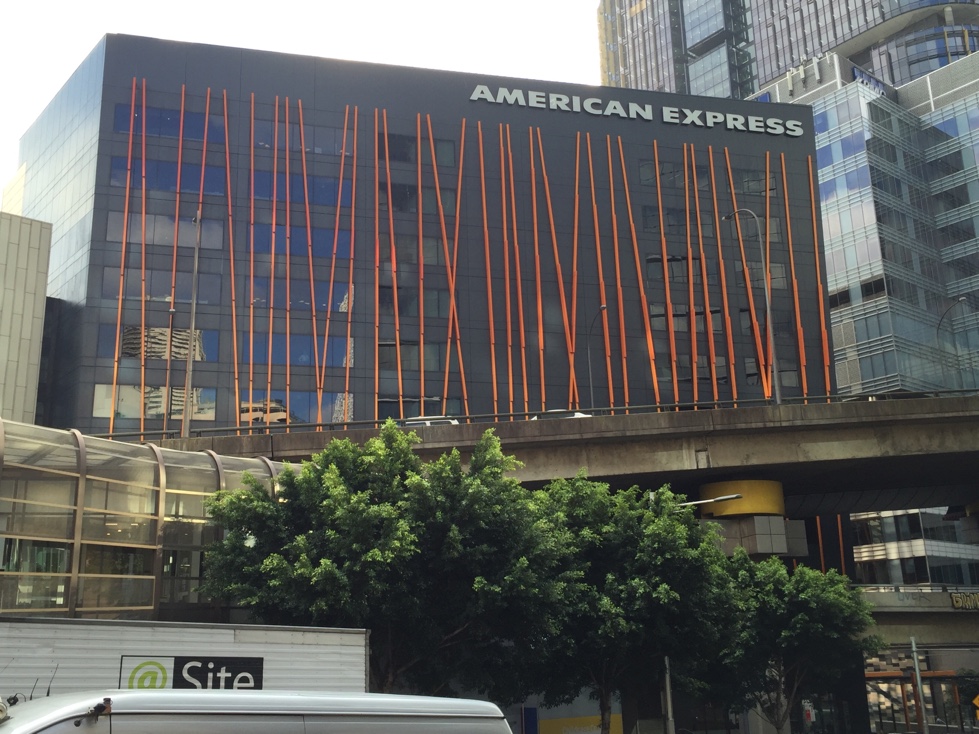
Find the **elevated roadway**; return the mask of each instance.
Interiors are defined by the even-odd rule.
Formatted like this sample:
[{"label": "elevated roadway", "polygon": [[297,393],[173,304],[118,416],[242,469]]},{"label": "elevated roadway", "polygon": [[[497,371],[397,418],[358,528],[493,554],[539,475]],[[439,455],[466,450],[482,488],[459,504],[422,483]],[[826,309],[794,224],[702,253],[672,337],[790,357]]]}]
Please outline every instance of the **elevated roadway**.
[{"label": "elevated roadway", "polygon": [[[422,439],[418,452],[428,460],[456,447],[466,456],[485,430],[493,428],[507,451],[524,464],[516,475],[522,482],[537,485],[584,470],[589,477],[617,487],[635,484],[651,489],[667,484],[695,499],[702,484],[737,479],[764,479],[782,482],[788,517],[948,505],[966,505],[979,502],[979,395],[824,403],[772,405],[721,409],[622,413],[581,418],[433,426],[414,429]],[[331,437],[342,436],[359,443],[378,433],[374,428],[167,440],[164,446],[187,450],[212,450],[221,455],[264,456],[277,461],[301,462],[322,448]]]}]

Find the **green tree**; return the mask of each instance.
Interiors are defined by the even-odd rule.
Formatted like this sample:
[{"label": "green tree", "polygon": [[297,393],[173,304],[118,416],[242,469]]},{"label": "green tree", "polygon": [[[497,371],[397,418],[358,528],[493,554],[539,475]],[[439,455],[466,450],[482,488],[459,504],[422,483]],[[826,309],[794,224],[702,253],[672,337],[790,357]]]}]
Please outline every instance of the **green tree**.
[{"label": "green tree", "polygon": [[791,572],[779,558],[773,557],[757,562],[751,560],[743,549],[737,549],[732,560],[741,607],[739,633],[734,644],[722,658],[728,665],[724,671],[737,690],[741,703],[755,706],[780,734],[785,731],[791,713],[804,697],[832,692],[844,672],[865,654],[874,654],[882,644],[878,637],[866,634],[872,625],[871,604],[863,598],[861,592],[851,587],[847,578],[833,570],[823,573],[801,565]]},{"label": "green tree", "polygon": [[288,467],[280,476],[274,498],[253,481],[242,490],[217,493],[208,506],[225,537],[208,551],[206,592],[249,608],[257,618],[269,623],[361,627],[371,629],[371,688],[376,691],[409,690],[428,693],[447,692],[450,680],[505,701],[528,693],[505,674],[526,646],[534,646],[560,626],[570,536],[560,528],[551,500],[541,492],[529,492],[508,475],[519,463],[503,454],[498,438],[488,430],[478,443],[466,469],[457,450],[425,465],[411,449],[418,439],[389,422],[361,448],[348,440],[335,440],[297,471]]},{"label": "green tree", "polygon": [[610,493],[608,486],[579,477],[555,481],[546,489],[553,502],[565,512],[567,527],[575,538],[573,580],[567,584],[566,619],[560,633],[547,640],[540,652],[540,664],[544,670],[538,677],[545,705],[569,702],[585,690],[598,701],[602,734],[609,733],[612,699],[634,681],[659,678],[666,654],[683,666],[696,667],[719,649],[727,625],[731,578],[713,526],[698,523],[691,509],[680,506],[682,498],[663,488],[652,493],[635,487]]}]

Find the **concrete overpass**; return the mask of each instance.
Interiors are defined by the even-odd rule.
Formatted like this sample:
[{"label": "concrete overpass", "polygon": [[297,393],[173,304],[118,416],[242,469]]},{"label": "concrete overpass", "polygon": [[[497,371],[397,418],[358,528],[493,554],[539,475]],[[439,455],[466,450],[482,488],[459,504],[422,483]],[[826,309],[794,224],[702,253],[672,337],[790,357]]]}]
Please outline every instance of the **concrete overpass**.
[{"label": "concrete overpass", "polygon": [[[788,517],[977,503],[979,495],[979,395],[760,406],[707,410],[655,411],[553,420],[489,422],[415,428],[422,440],[418,452],[429,459],[457,447],[465,456],[486,429],[494,428],[506,451],[525,464],[516,476],[524,482],[535,485],[585,469],[589,477],[620,487],[635,484],[652,489],[669,482],[674,490],[695,498],[702,483],[739,479],[765,479],[782,482]],[[299,431],[237,436],[214,436],[164,441],[164,446],[192,451],[209,449],[223,455],[264,456],[279,461],[301,461],[321,449],[329,439],[339,435],[360,443],[378,432],[376,428],[350,428],[340,431]]]}]

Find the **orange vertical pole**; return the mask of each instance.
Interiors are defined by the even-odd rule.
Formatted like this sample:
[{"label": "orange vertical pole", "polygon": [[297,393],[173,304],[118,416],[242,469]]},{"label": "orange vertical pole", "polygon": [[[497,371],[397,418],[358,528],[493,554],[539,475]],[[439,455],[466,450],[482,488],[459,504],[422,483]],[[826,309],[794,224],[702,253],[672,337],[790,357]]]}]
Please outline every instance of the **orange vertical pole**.
[{"label": "orange vertical pole", "polygon": [[569,407],[578,407],[572,398],[576,393],[575,385],[576,381],[574,359],[574,351],[573,330],[570,324],[562,269],[561,265],[550,189],[540,128],[536,130],[543,182],[548,215],[548,220],[555,266],[555,271],[564,329],[567,354],[569,362],[569,384],[570,388],[568,403]]},{"label": "orange vertical pole", "polygon": [[[578,275],[577,271],[578,257],[580,202],[580,151],[581,133],[577,132],[575,140],[575,169],[574,192],[574,213],[572,247],[572,261],[571,330],[574,353],[576,356],[577,344],[578,282]],[[580,393],[576,381],[568,388],[575,407],[580,407]]]},{"label": "orange vertical pole", "polygon": [[507,177],[505,159],[504,130],[503,125],[499,124],[499,139],[501,198],[502,228],[503,240],[504,279],[506,327],[508,390],[508,412],[512,414],[514,409],[513,358],[512,329],[512,312],[509,243],[509,229],[506,184]]},{"label": "orange vertical pole", "polygon": [[277,94],[275,100],[273,143],[272,200],[270,254],[268,301],[269,310],[267,344],[267,371],[265,401],[265,414],[268,415],[271,411],[272,370],[273,352],[273,331],[275,280],[275,262],[277,218],[278,204],[277,205],[278,144],[279,99]]},{"label": "orange vertical pole", "polygon": [[234,240],[231,173],[230,158],[230,146],[227,91],[223,90],[223,104],[225,151],[226,181],[226,192],[228,215],[229,260],[231,291],[231,309],[234,381],[235,425],[240,428],[240,408],[238,404],[240,390],[237,307],[236,290],[235,251]]},{"label": "orange vertical pole", "polygon": [[808,397],[807,364],[805,350],[804,335],[801,316],[800,298],[794,258],[794,246],[789,205],[787,174],[786,169],[785,154],[781,153],[781,169],[786,220],[786,231],[793,296],[793,303],[796,326],[796,335],[799,360],[800,385],[804,397]]},{"label": "orange vertical pole", "polygon": [[[344,117],[343,140],[341,146],[341,159],[335,204],[334,225],[331,254],[331,262],[329,280],[327,291],[326,315],[324,329],[324,336],[319,381],[320,391],[325,390],[326,367],[328,363],[329,351],[329,337],[331,326],[333,307],[335,281],[338,257],[337,253],[341,220],[345,164],[347,156],[346,146],[349,105],[344,109]],[[375,216],[375,230],[379,220]],[[318,399],[322,404],[322,395]],[[346,407],[346,394],[344,399]],[[377,375],[375,370],[375,380]],[[375,317],[377,312],[375,308]]]},{"label": "orange vertical pole", "polygon": [[542,291],[538,212],[537,191],[537,183],[533,127],[528,127],[528,150],[532,213],[533,248],[535,272],[537,332],[541,410],[546,410],[546,389]]},{"label": "orange vertical pole", "polygon": [[285,300],[286,368],[285,372],[286,382],[286,420],[287,430],[292,418],[291,407],[291,317],[292,313],[291,304],[291,261],[292,257],[291,236],[291,194],[290,161],[291,157],[290,140],[289,99],[287,95],[284,100],[284,154],[285,196],[285,280],[286,296]]},{"label": "orange vertical pole", "polygon": [[[765,397],[770,399],[771,393],[771,384],[769,380],[765,354],[761,341],[761,335],[759,323],[756,317],[753,292],[740,223],[740,215],[735,214],[734,218],[745,281],[746,292],[757,354],[759,375]],[[732,211],[737,212],[738,208],[736,194],[733,179],[733,173],[730,161],[729,151],[726,147],[724,151],[732,202]],[[762,265],[764,271],[764,261]]]},{"label": "orange vertical pole", "polygon": [[643,311],[643,320],[651,382],[653,388],[655,404],[660,405],[660,394],[655,362],[655,350],[648,310],[648,302],[645,290],[645,271],[640,253],[637,232],[634,219],[626,165],[621,136],[617,139],[620,163],[630,230],[632,247],[637,278],[637,286]]},{"label": "orange vertical pole", "polygon": [[627,354],[626,328],[621,260],[619,253],[619,237],[614,184],[615,180],[611,136],[606,135],[606,139],[612,231],[613,245],[612,249],[616,280],[616,293],[618,316],[620,359],[620,367],[622,372],[623,390],[623,404],[627,410],[630,403]]},{"label": "orange vertical pole", "polygon": [[818,226],[818,220],[816,210],[816,187],[812,156],[808,156],[809,181],[810,193],[811,214],[813,230],[813,237],[814,259],[816,271],[817,297],[820,327],[825,391],[828,403],[831,390],[830,371],[831,362],[828,333],[826,325],[826,317],[823,285],[821,277],[821,262],[822,254],[819,247]]},{"label": "orange vertical pole", "polygon": [[419,323],[418,342],[419,377],[419,415],[425,415],[426,381],[425,348],[425,269],[423,211],[424,207],[423,192],[422,164],[423,160],[421,141],[421,115],[416,113],[416,169],[417,191],[417,227],[418,239],[417,243],[418,289],[418,319]]},{"label": "orange vertical pole", "polygon": [[496,340],[494,314],[494,307],[491,264],[490,239],[489,235],[484,148],[481,121],[477,121],[477,134],[479,150],[480,180],[480,191],[482,211],[482,219],[486,288],[489,336],[492,388],[493,410],[494,416],[499,412],[498,403],[499,397],[498,392],[496,358]]},{"label": "orange vertical pole", "polygon": [[[209,86],[206,92],[205,103],[204,126],[201,159],[201,168],[196,216],[197,217],[198,235],[195,247],[195,259],[199,257],[200,241],[200,234],[203,216],[203,201],[208,144],[209,119],[211,100],[211,90]],[[187,379],[184,398],[184,413],[188,427],[193,419],[193,412],[194,404],[191,398],[193,388]],[[197,329],[195,324],[194,328],[188,330],[189,337],[188,348],[188,363],[197,360],[195,348]],[[196,303],[198,298],[199,286],[195,286],[191,295],[192,301],[192,312],[196,307]]]},{"label": "orange vertical pole", "polygon": [[255,217],[255,141],[254,137],[255,129],[255,96],[253,92],[250,96],[250,145],[249,156],[250,160],[249,181],[249,285],[250,289],[249,306],[249,368],[248,407],[250,415],[254,405],[254,377],[255,355],[254,351],[255,333],[255,241],[254,237]]},{"label": "orange vertical pole", "polygon": [[722,300],[722,306],[727,345],[729,385],[731,385],[732,399],[737,402],[737,373],[733,340],[733,329],[731,319],[725,266],[721,243],[720,223],[721,219],[717,195],[716,179],[712,146],[708,146],[708,155],[715,226],[715,233]]},{"label": "orange vertical pole", "polygon": [[146,387],[146,302],[147,298],[146,279],[146,201],[147,197],[146,164],[146,81],[144,77],[141,81],[141,105],[142,109],[141,132],[141,156],[142,160],[141,177],[140,250],[141,294],[140,313],[140,432],[145,429]]},{"label": "orange vertical pole", "polygon": [[[436,202],[436,209],[439,222],[439,231],[450,296],[450,305],[447,330],[442,400],[443,414],[448,391],[448,385],[449,365],[451,360],[452,328],[454,321],[454,280],[451,267],[452,261],[448,246],[448,239],[443,202],[441,195],[441,187],[430,115],[426,115],[426,122],[427,140],[431,155]],[[457,195],[457,202],[462,197]],[[421,152],[419,148],[419,158],[421,158]]]},{"label": "orange vertical pole", "polygon": [[[120,361],[122,323],[122,315],[124,296],[124,289],[129,222],[132,170],[132,161],[134,129],[136,108],[136,97],[137,81],[135,76],[132,80],[130,119],[127,155],[127,174],[123,217],[117,309],[116,329],[110,413],[109,420],[109,434],[113,432],[117,404],[118,376]],[[145,161],[141,161],[141,166],[145,168]]]},{"label": "orange vertical pole", "polygon": [[[769,294],[773,293],[771,286],[771,229],[768,225],[771,216],[770,205],[771,194],[770,151],[766,151],[765,158],[765,191],[763,220],[766,224],[764,240],[764,260],[762,264],[764,278],[767,285]],[[774,373],[778,365],[773,365],[771,356],[774,349],[773,343],[774,339],[775,324],[773,322],[771,329],[767,328],[769,320],[773,320],[773,312],[766,311],[765,315],[766,323],[764,330],[766,360],[770,368],[769,379],[778,379],[778,375]]]},{"label": "orange vertical pole", "polygon": [[402,364],[401,337],[397,262],[396,241],[394,230],[390,165],[389,144],[386,110],[382,112],[385,147],[385,170],[387,181],[389,239],[390,257],[392,269],[392,290],[394,307],[395,327],[395,344],[399,401],[399,416],[404,417],[404,388]]},{"label": "orange vertical pole", "polygon": [[[347,305],[347,323],[344,362],[345,368],[343,401],[344,405],[343,418],[345,422],[352,419],[350,401],[350,382],[352,365],[349,353],[352,339],[352,324],[354,292],[354,281],[356,229],[357,158],[358,144],[358,108],[354,106],[353,135],[352,145],[353,149],[351,172],[350,239],[349,252]],[[377,304],[375,300],[374,309],[377,314]],[[338,195],[338,210],[339,208],[339,193]]]},{"label": "orange vertical pole", "polygon": [[465,415],[469,415],[468,390],[461,342],[460,319],[458,312],[458,304],[456,298],[456,279],[460,239],[461,210],[464,162],[465,156],[466,122],[464,117],[461,124],[459,166],[457,178],[455,204],[455,221],[453,249],[451,303],[454,319],[455,340],[459,365],[464,411]]},{"label": "orange vertical pole", "polygon": [[816,518],[817,536],[820,560],[821,570],[824,574],[826,572],[826,568],[824,548],[823,538],[821,524],[821,519],[818,515]]},{"label": "orange vertical pole", "polygon": [[841,573],[845,575],[846,573],[845,558],[844,552],[845,550],[843,536],[842,519],[840,514],[837,514],[837,525],[839,546],[840,558]]},{"label": "orange vertical pole", "polygon": [[181,101],[178,134],[177,167],[175,197],[174,228],[172,251],[171,276],[169,303],[168,338],[166,375],[165,382],[165,403],[163,423],[163,431],[166,435],[171,407],[172,353],[173,333],[175,325],[175,291],[177,268],[177,259],[179,236],[180,201],[182,189],[182,166],[184,123],[185,117],[185,85],[181,86]]},{"label": "orange vertical pole", "polygon": [[658,153],[658,143],[654,139],[653,145],[655,173],[656,177],[657,202],[660,230],[661,262],[663,273],[665,298],[666,302],[665,307],[670,350],[670,359],[674,404],[679,404],[676,343],[676,334],[674,326],[673,309],[668,259],[668,252],[665,234],[665,228],[659,158]]},{"label": "orange vertical pole", "polygon": [[[316,423],[320,425],[323,421],[322,411],[323,385],[320,370],[316,300],[312,238],[311,215],[309,196],[309,177],[306,153],[305,129],[302,100],[298,98],[297,103],[298,123],[300,139],[303,193],[307,251],[308,279],[310,298],[311,334],[314,362],[314,376],[316,388],[315,392],[317,404],[316,409]],[[341,175],[338,187],[342,187],[342,173],[344,160],[341,155]]]},{"label": "orange vertical pole", "polygon": [[449,289],[450,305],[446,344],[446,355],[444,369],[444,379],[442,399],[444,407],[448,399],[449,380],[451,356],[451,345],[455,344],[460,373],[460,381],[464,406],[464,413],[468,415],[468,396],[466,384],[464,362],[461,346],[461,337],[456,297],[456,269],[458,258],[463,173],[466,121],[462,120],[460,138],[460,155],[456,186],[457,195],[455,199],[453,247],[450,254],[448,245],[441,192],[437,171],[436,152],[430,115],[426,115],[428,136],[435,178],[443,243],[443,252]]},{"label": "orange vertical pole", "polygon": [[694,146],[690,143],[691,166],[696,215],[702,290],[705,318],[704,322],[708,345],[709,359],[709,367],[711,379],[713,400],[716,405],[719,399],[716,363],[716,357],[714,336],[708,284],[708,277],[699,191],[699,184],[696,165],[696,154]]},{"label": "orange vertical pole", "polygon": [[[374,341],[373,349],[374,355],[374,421],[379,419],[379,362],[378,353],[380,341],[379,336],[379,309],[380,263],[379,204],[380,194],[379,141],[378,108],[374,108],[373,127],[374,153],[373,159],[374,177],[373,187],[374,213]],[[389,219],[392,205],[390,191],[390,177],[387,176],[387,207],[389,214]],[[397,307],[397,291],[395,286],[393,291],[395,314]],[[402,393],[399,384],[399,402]],[[399,410],[399,415],[403,415],[403,410]],[[344,139],[344,145],[346,141],[346,133]],[[385,134],[385,148],[387,146]]]},{"label": "orange vertical pole", "polygon": [[692,397],[695,410],[699,402],[698,346],[697,341],[695,291],[693,273],[693,256],[692,245],[690,200],[691,196],[690,187],[690,156],[687,143],[683,143],[684,165],[684,189],[686,244],[688,307],[688,324],[691,346],[691,365]]},{"label": "orange vertical pole", "polygon": [[521,261],[518,230],[516,197],[512,147],[509,124],[506,128],[506,138],[509,175],[510,206],[515,276],[519,340],[520,344],[520,361],[523,393],[523,412],[529,411],[529,391],[527,370],[526,333],[523,303]]},{"label": "orange vertical pole", "polygon": [[[606,304],[606,291],[602,263],[601,241],[599,223],[594,169],[590,137],[590,133],[586,133],[586,149],[588,160],[593,227],[597,272],[600,300],[600,304]],[[613,378],[611,370],[608,315],[607,308],[601,312],[606,370],[608,385],[609,408],[615,405],[614,397]]]}]

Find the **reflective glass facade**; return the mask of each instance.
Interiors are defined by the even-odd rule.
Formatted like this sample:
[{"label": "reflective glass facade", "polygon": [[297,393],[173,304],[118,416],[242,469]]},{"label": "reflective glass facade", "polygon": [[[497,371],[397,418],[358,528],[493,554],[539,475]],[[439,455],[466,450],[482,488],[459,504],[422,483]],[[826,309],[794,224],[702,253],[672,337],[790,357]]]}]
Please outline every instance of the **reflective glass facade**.
[{"label": "reflective glass facade", "polygon": [[265,460],[224,457],[211,453],[189,453],[84,436],[78,432],[51,429],[0,420],[0,614],[149,619],[196,617],[202,608],[197,590],[202,574],[202,551],[215,537],[204,508],[204,499],[219,489],[239,488],[245,471],[271,489],[278,465]]},{"label": "reflective glass facade", "polygon": [[[358,421],[429,414],[516,417],[555,408],[704,405],[773,399],[776,349],[779,387],[787,399],[828,395],[832,390],[811,119],[796,108],[524,81],[343,62],[109,35],[65,89],[86,88],[56,105],[101,98],[90,133],[95,176],[64,205],[89,227],[54,232],[54,238],[79,250],[49,291],[62,307],[47,394],[58,396],[41,420],[95,434]],[[27,134],[25,211],[37,215],[61,202],[40,184],[55,175],[39,144],[51,127],[45,115]],[[696,12],[704,46],[719,33],[706,6]]]},{"label": "reflective glass facade", "polygon": [[974,588],[979,587],[979,545],[975,544],[974,523],[964,527],[962,520],[949,517],[944,507],[929,510],[873,513],[863,513],[852,516],[855,566],[853,573],[854,582],[864,585],[888,587],[918,585]]},{"label": "reflective glass facade", "polygon": [[886,83],[900,85],[979,50],[979,6],[975,1],[938,3],[933,0],[911,0],[839,2],[832,0],[795,0],[791,2],[768,0],[601,0],[598,19],[603,50],[602,69],[604,83],[646,89],[695,93],[706,53],[724,45],[728,50],[727,63],[720,67],[729,74],[727,85],[698,83],[706,94],[743,99],[791,70],[828,51],[836,51]]},{"label": "reflective glass facade", "polygon": [[976,388],[977,304],[974,283],[979,274],[973,205],[979,193],[974,152],[979,115],[974,111],[975,95],[920,118],[866,85],[854,83],[813,102],[820,189],[837,382],[841,393],[914,392]]},{"label": "reflective glass facade", "polygon": [[602,77],[603,82],[612,86],[745,99],[757,89],[757,74],[753,47],[752,8],[748,0],[601,0],[598,11]]}]

